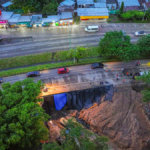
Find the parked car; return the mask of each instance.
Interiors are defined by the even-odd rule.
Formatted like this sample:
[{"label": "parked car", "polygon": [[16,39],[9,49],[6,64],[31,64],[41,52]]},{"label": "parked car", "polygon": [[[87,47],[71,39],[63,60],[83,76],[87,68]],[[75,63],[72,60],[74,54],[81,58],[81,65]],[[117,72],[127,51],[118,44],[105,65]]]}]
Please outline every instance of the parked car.
[{"label": "parked car", "polygon": [[136,36],[142,35],[146,35],[145,31],[138,31],[136,32],[135,33]]},{"label": "parked car", "polygon": [[69,73],[69,69],[65,68],[59,68],[58,70],[58,74],[60,74]]},{"label": "parked car", "polygon": [[103,68],[104,67],[103,63],[95,63],[91,65],[91,68],[94,69],[99,68]]},{"label": "parked car", "polygon": [[0,76],[0,83],[4,82],[3,81],[3,80]]},{"label": "parked car", "polygon": [[0,41],[2,41],[2,37],[0,35]]},{"label": "parked car", "polygon": [[32,72],[28,72],[26,75],[26,77],[33,77],[40,76],[40,72],[38,71],[34,71]]}]

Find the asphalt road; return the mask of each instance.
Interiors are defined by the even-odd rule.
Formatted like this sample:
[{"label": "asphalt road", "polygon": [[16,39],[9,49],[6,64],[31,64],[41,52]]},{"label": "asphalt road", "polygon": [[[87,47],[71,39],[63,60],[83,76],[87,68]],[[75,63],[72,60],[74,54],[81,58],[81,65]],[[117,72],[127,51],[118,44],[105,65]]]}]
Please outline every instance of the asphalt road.
[{"label": "asphalt road", "polygon": [[[85,73],[86,74],[96,73],[97,71],[101,71],[106,73],[106,69],[109,73],[109,71],[116,70],[121,71],[123,67],[124,68],[131,67],[135,67],[135,63],[136,64],[138,60],[134,60],[136,61],[131,61],[126,63],[124,62],[112,62],[104,63],[104,69],[101,68],[97,69],[91,69],[91,65],[86,65],[78,66],[68,67],[70,71],[68,74],[59,74],[57,73],[57,69],[47,70],[41,71],[41,76],[35,77],[34,76],[35,81],[40,80],[41,80],[45,83],[48,81],[45,81],[49,79],[53,80],[53,83],[61,82],[61,78],[67,77],[66,76],[66,75],[74,77],[72,76],[76,75],[74,76]],[[26,77],[26,75],[24,74],[20,74],[22,75],[19,75],[8,77],[3,78],[3,82],[5,83],[8,82],[13,83],[17,81],[21,81],[25,79]],[[141,66],[140,64],[140,68],[145,70],[149,69],[149,66],[147,64],[150,60],[140,60]],[[85,81],[86,83],[86,79],[82,79]],[[109,77],[110,76],[106,77],[109,78]],[[72,81],[74,80],[72,79],[71,79]],[[98,74],[97,76],[99,76]]]},{"label": "asphalt road", "polygon": [[[20,29],[22,28],[15,30],[16,29],[6,30],[1,30],[0,32],[0,36],[1,36],[5,39],[12,39],[8,41],[4,40],[5,41],[1,43],[0,52],[0,58],[6,58],[10,57],[26,55],[31,54],[47,52],[53,52],[62,50],[66,50],[79,46],[97,46],[101,38],[105,37],[104,36],[105,32],[109,31],[120,30],[124,30],[131,38],[131,43],[135,43],[139,37],[134,36],[135,31],[138,31],[143,30],[147,32],[145,33],[150,33],[150,24],[118,24],[96,23],[94,24],[99,25],[100,31],[96,33],[88,33],[84,31],[85,25],[81,26],[65,27],[59,27],[39,28],[35,28],[31,30],[29,29]],[[32,35],[32,38],[28,38],[26,37],[31,37]]]},{"label": "asphalt road", "polygon": [[[37,40],[24,42],[11,44],[3,45],[1,45],[0,52],[0,58],[6,58],[10,57],[21,56],[31,54],[41,53],[46,52],[54,52],[62,50],[67,50],[71,48],[74,48],[78,46],[98,46],[100,39],[104,37],[103,34],[99,35],[95,34],[88,34],[86,35],[75,36],[73,34],[71,38],[71,41],[69,37],[64,36],[54,37],[48,38],[44,40]],[[132,42],[136,42],[138,38],[137,37],[133,37],[131,41]]]}]

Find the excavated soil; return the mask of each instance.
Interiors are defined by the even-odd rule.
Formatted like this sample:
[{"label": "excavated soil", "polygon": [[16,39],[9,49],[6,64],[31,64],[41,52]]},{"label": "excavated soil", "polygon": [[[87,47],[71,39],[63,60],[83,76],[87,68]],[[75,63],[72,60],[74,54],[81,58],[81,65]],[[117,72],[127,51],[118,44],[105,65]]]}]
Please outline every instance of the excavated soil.
[{"label": "excavated soil", "polygon": [[59,138],[60,134],[60,130],[64,128],[64,127],[61,123],[61,118],[70,119],[72,116],[77,118],[77,120],[90,129],[99,135],[103,135],[108,137],[110,139],[110,143],[111,147],[115,150],[150,150],[150,143],[149,146],[147,141],[150,139],[150,121],[145,114],[144,109],[144,105],[145,105],[142,101],[142,95],[140,91],[144,88],[142,86],[141,90],[136,84],[134,87],[129,86],[120,87],[122,86],[115,87],[114,92],[115,90],[112,100],[112,102],[108,101],[104,101],[104,97],[102,97],[102,102],[98,107],[98,105],[90,109],[84,109],[79,112],[75,110],[66,110],[64,109],[60,111],[56,111],[56,110],[51,111],[51,120],[46,124],[49,126],[50,136],[50,140],[51,142],[55,141]]},{"label": "excavated soil", "polygon": [[80,111],[78,118],[90,125],[90,129],[99,134],[107,136],[110,140],[111,142],[115,144],[115,150],[150,150],[150,147],[147,142],[150,138],[150,122],[144,112],[144,105],[142,101],[142,94],[139,92],[134,91],[131,87],[122,87],[120,86],[116,88],[116,91],[113,96],[113,100],[112,102],[106,101],[104,101],[104,96],[102,102],[100,105],[93,108]]}]

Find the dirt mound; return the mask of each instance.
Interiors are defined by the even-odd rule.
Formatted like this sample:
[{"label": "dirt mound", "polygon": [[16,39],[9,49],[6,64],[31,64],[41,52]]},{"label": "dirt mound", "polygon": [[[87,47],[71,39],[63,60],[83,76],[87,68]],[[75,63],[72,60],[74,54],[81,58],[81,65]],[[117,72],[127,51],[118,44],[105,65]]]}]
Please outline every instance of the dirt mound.
[{"label": "dirt mound", "polygon": [[147,118],[144,113],[144,107],[142,101],[142,94],[139,92],[134,91],[131,87],[118,87],[116,91],[113,96],[113,102],[106,101],[101,103],[100,105],[95,107],[91,109],[82,110],[79,114],[79,119],[83,120],[90,125],[90,127],[93,131],[106,136],[118,147],[114,149],[116,150],[150,150],[150,146],[149,148],[147,142],[149,138],[150,140],[150,124]]}]

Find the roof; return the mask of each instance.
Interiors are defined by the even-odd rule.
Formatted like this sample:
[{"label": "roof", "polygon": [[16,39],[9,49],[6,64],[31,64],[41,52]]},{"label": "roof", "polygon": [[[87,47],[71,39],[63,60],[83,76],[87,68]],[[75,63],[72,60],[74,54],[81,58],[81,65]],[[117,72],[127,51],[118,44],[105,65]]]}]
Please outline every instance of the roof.
[{"label": "roof", "polygon": [[51,22],[55,22],[59,21],[59,19],[58,15],[54,15],[50,16],[47,16],[47,18],[42,18],[42,23]]},{"label": "roof", "polygon": [[22,14],[13,14],[12,16],[8,21],[9,23],[13,22],[11,23],[17,23],[21,15]]},{"label": "roof", "polygon": [[2,7],[7,7],[13,4],[13,3],[9,1],[3,4],[2,3]]},{"label": "roof", "polygon": [[145,3],[147,1],[145,0],[138,0],[140,4]]},{"label": "roof", "polygon": [[65,6],[63,5],[70,6],[71,6],[75,4],[76,3],[71,0],[65,0],[65,1],[60,3],[60,6]]},{"label": "roof", "polygon": [[59,68],[58,71],[64,71],[66,69],[64,68]]},{"label": "roof", "polygon": [[73,18],[72,13],[70,12],[60,12],[62,13],[58,15],[59,19],[64,19]]},{"label": "roof", "polygon": [[78,16],[109,16],[108,11],[108,9],[106,8],[100,8],[102,9],[96,8],[78,8],[77,10]]},{"label": "roof", "polygon": [[31,20],[31,16],[20,16],[20,17],[18,21],[19,22],[30,22]]},{"label": "roof", "polygon": [[138,0],[122,0],[118,0],[119,5],[121,6],[121,3],[124,1],[124,6],[140,6],[140,4]]},{"label": "roof", "polygon": [[146,2],[145,4],[147,8],[150,8],[150,2]]},{"label": "roof", "polygon": [[116,4],[116,0],[106,0],[106,4]]},{"label": "roof", "polygon": [[10,17],[11,19],[11,17],[13,14],[13,12],[6,12],[2,11],[1,13],[2,13],[0,16],[0,20],[8,20]]},{"label": "roof", "polygon": [[77,4],[79,5],[88,4],[94,4],[94,0],[77,0]]},{"label": "roof", "polygon": [[42,21],[42,15],[41,14],[39,15],[33,15],[31,21],[33,23],[41,23]]},{"label": "roof", "polygon": [[97,8],[103,8],[104,7],[105,8],[106,7],[106,3],[104,2],[100,2],[102,3],[94,3],[94,7]]},{"label": "roof", "polygon": [[128,6],[124,7],[125,12],[126,11],[133,10],[139,10],[139,6]]},{"label": "roof", "polygon": [[10,1],[11,0],[0,0],[0,5],[4,4]]}]

